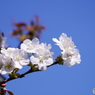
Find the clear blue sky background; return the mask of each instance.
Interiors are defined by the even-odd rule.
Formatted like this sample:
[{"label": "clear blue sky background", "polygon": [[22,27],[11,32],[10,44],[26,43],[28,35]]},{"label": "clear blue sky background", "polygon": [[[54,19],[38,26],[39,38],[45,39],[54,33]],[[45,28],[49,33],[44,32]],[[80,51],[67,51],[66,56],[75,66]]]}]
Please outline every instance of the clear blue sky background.
[{"label": "clear blue sky background", "polygon": [[[55,44],[52,40],[53,36],[54,37],[58,38],[61,34],[61,33],[65,33],[69,36],[72,36],[74,42],[78,49],[80,50],[82,61],[79,65],[76,65],[72,67],[68,67],[64,66],[56,65],[49,68],[46,71],[33,73],[28,75],[24,78],[15,80],[8,82],[7,89],[14,92],[15,95],[94,95],[92,91],[95,86],[95,0],[0,0],[0,30],[4,33],[7,38],[7,42],[10,46],[15,47],[19,44],[16,38],[13,38],[9,36],[10,31],[11,31],[16,28],[12,26],[12,22],[13,18],[16,22],[25,22],[29,25],[30,20],[34,19],[34,15],[39,15],[40,19],[40,23],[45,26],[46,26],[46,30],[43,31],[41,38],[41,42],[51,43],[53,48],[52,49],[55,53],[54,57],[58,56],[60,54],[60,50],[57,46],[53,45]],[[23,73],[25,69],[26,71],[26,68],[22,71]]]}]

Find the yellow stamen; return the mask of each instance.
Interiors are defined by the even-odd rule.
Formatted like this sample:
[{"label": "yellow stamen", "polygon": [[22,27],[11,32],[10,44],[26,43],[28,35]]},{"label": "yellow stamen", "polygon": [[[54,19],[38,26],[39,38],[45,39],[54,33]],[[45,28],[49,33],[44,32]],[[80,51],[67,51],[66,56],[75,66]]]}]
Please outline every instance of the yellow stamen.
[{"label": "yellow stamen", "polygon": [[40,62],[43,62],[44,58],[42,58],[44,57],[40,58]]},{"label": "yellow stamen", "polygon": [[18,61],[22,59],[20,58],[19,56],[17,59]]},{"label": "yellow stamen", "polygon": [[10,68],[12,67],[11,64],[12,63],[8,63],[5,67],[9,69]]}]

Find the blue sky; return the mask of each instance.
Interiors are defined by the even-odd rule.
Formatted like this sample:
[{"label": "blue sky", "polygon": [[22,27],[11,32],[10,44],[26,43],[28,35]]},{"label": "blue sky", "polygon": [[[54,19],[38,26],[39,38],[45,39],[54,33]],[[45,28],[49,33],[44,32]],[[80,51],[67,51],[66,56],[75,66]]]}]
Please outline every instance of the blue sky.
[{"label": "blue sky", "polygon": [[[67,95],[94,95],[92,91],[95,86],[95,60],[94,62],[95,56],[95,7],[95,0],[0,0],[0,30],[4,33],[7,38],[7,44],[11,46],[11,47],[15,47],[18,45],[18,41],[16,38],[10,37],[9,32],[16,28],[12,25],[12,21],[14,20],[17,22],[25,22],[29,25],[30,20],[34,19],[34,16],[37,15],[40,17],[40,23],[46,27],[46,28],[43,32],[41,38],[41,42],[45,42],[48,44],[52,44],[52,50],[55,54],[54,53],[54,57],[58,56],[60,54],[60,50],[55,44],[52,40],[53,37],[60,38],[58,37],[62,34],[60,33],[66,33],[69,37],[71,36],[77,47],[80,51],[82,62],[78,65],[74,65],[76,66],[69,67],[58,65],[53,66],[47,69],[46,71],[33,73],[28,75],[27,74],[25,78],[15,80],[8,82],[7,87],[8,90],[12,91],[16,95]],[[27,69],[26,67],[20,72],[25,72],[23,71]]]}]

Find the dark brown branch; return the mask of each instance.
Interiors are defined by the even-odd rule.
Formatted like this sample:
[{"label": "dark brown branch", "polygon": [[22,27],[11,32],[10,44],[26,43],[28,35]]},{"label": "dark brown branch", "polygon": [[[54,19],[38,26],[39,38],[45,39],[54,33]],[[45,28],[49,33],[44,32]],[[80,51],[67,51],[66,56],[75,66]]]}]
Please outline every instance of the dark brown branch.
[{"label": "dark brown branch", "polygon": [[[1,82],[0,85],[4,83],[8,82],[12,80],[20,78],[25,77],[26,74],[27,76],[27,74],[39,71],[42,71],[37,68],[33,69],[34,68],[29,68],[31,69],[26,72],[20,75],[16,78],[14,77],[15,78],[11,78],[11,77]],[[57,64],[59,62],[54,62],[54,63],[48,66],[49,67]]]}]

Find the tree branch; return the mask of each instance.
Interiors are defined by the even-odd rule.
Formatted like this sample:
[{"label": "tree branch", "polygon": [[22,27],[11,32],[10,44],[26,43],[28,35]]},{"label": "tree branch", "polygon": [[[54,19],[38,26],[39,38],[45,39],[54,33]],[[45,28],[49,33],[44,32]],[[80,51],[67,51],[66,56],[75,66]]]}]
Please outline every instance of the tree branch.
[{"label": "tree branch", "polygon": [[[12,80],[20,78],[25,77],[26,74],[27,76],[27,74],[39,71],[42,71],[37,68],[34,68],[34,70],[31,66],[30,70],[29,70],[26,72],[22,74],[20,74],[17,78],[13,77],[15,78],[11,78],[11,77],[1,82],[0,81],[0,85],[4,83],[8,82]],[[47,67],[49,67],[57,64],[58,62],[57,61],[52,64]]]}]

